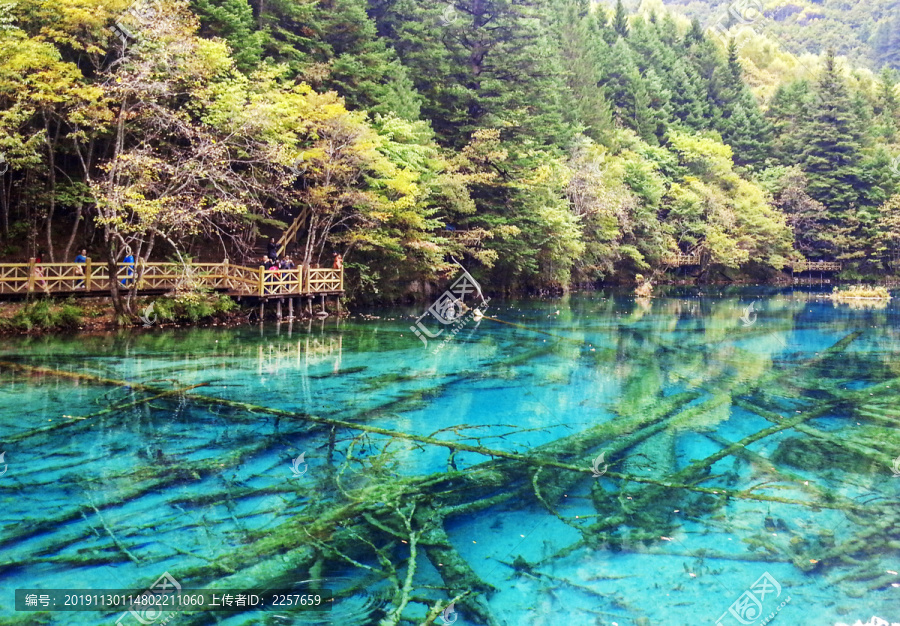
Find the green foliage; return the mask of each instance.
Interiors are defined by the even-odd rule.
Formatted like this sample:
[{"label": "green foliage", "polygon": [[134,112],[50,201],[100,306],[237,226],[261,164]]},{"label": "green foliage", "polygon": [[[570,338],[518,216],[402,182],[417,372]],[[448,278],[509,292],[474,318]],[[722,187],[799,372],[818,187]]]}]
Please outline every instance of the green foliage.
[{"label": "green foliage", "polygon": [[[565,288],[571,283],[663,270],[663,258],[677,251],[700,253],[704,263],[736,268],[751,263],[778,268],[797,251],[811,259],[845,259],[854,271],[890,271],[898,266],[896,205],[900,175],[893,166],[900,149],[900,93],[896,72],[848,71],[833,55],[801,61],[771,41],[735,28],[725,42],[659,5],[630,16],[620,0],[610,12],[589,0],[459,0],[450,4],[406,0],[163,0],[156,19],[141,24],[124,15],[126,0],[95,0],[89,12],[66,0],[22,0],[11,7],[0,28],[0,150],[10,164],[0,222],[5,253],[32,254],[40,244],[56,250],[73,245],[90,225],[112,259],[128,244],[138,257],[169,255],[194,241],[235,259],[251,252],[260,231],[282,230],[306,211],[296,246],[298,263],[321,264],[336,249],[345,256],[348,288],[393,298],[412,282],[432,279],[451,268],[450,256],[480,267],[496,288]],[[159,300],[160,319],[196,320],[219,314],[216,302],[187,288],[174,301]],[[888,65],[893,64],[894,16],[874,13],[867,45]],[[105,26],[120,18],[138,34],[124,45]],[[63,242],[55,219],[80,226]],[[468,233],[469,243],[441,231],[446,224]],[[833,21],[836,0],[822,0],[822,14]],[[47,313],[37,309],[22,319],[43,325]]]},{"label": "green foliage", "polygon": [[472,133],[479,129],[501,129],[504,141],[530,140],[540,144],[563,145],[572,135],[572,130],[565,122],[562,98],[564,88],[562,67],[555,42],[547,29],[549,5],[546,1],[468,0],[454,3],[454,11],[447,11],[447,5],[439,3],[422,3],[415,0],[397,0],[380,20],[379,30],[391,33],[399,56],[414,78],[415,86],[424,98],[422,113],[431,120],[438,135],[445,143],[459,149],[467,143]]},{"label": "green foliage", "polygon": [[154,317],[162,322],[176,323],[181,322],[195,323],[225,316],[239,309],[239,305],[228,296],[219,294],[205,294],[194,292],[185,292],[173,297],[162,297],[152,301],[153,308],[150,320]]},{"label": "green foliage", "polygon": [[191,7],[201,20],[202,27],[201,35],[221,37],[227,41],[232,49],[236,67],[246,72],[253,70],[262,58],[262,33],[255,30],[255,22],[250,4],[245,0],[192,0]]},{"label": "green foliage", "polygon": [[[895,0],[768,0],[760,6],[765,6],[765,21],[754,24],[754,28],[765,30],[768,39],[781,42],[796,55],[819,53],[828,48],[834,48],[839,55],[845,56],[858,66],[879,67],[886,64],[900,70],[900,17]],[[675,0],[667,3],[702,24],[709,24],[728,14],[728,5],[715,0]],[[754,5],[734,5],[738,7],[749,7]]]},{"label": "green foliage", "polygon": [[560,46],[559,50],[564,68],[567,88],[564,97],[572,102],[565,108],[568,114],[567,121],[584,129],[584,133],[598,142],[609,145],[613,138],[613,126],[612,111],[602,91],[598,90],[604,75],[604,67],[602,61],[605,45],[597,20],[583,0],[557,0],[558,9],[551,13],[557,17],[555,27]]},{"label": "green foliage", "polygon": [[859,117],[854,110],[849,91],[838,71],[833,52],[826,59],[826,63],[814,92],[814,100],[810,108],[810,116],[800,133],[803,150],[801,157],[804,170],[810,178],[810,191],[812,196],[825,204],[833,211],[846,211],[858,206],[861,198],[862,185],[860,166],[863,135]]},{"label": "green foliage", "polygon": [[621,0],[617,0],[615,7],[611,25],[614,32],[619,36],[625,38],[629,36],[629,27],[627,13]]},{"label": "green foliage", "polygon": [[317,1],[276,0],[258,4],[258,20],[264,55],[268,61],[288,64],[287,80],[301,80],[321,91],[334,90],[344,98],[349,108],[369,111],[384,115],[391,114],[410,120],[418,119],[420,102],[406,68],[397,58],[391,46],[377,35],[375,23],[368,17],[366,0],[339,0]]},{"label": "green foliage", "polygon": [[20,308],[9,318],[0,318],[0,326],[3,330],[28,332],[36,330],[44,331],[55,330],[74,330],[80,326],[85,314],[82,308],[77,305],[70,299],[62,303],[57,303],[48,297],[28,302]]}]

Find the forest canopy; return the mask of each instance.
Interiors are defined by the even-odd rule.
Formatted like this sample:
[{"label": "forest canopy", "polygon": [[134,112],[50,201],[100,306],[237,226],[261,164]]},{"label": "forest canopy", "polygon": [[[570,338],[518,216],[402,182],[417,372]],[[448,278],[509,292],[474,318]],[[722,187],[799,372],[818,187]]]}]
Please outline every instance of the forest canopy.
[{"label": "forest canopy", "polygon": [[335,250],[345,258],[351,288],[370,297],[397,298],[411,281],[435,279],[461,258],[496,289],[554,289],[665,271],[666,259],[677,253],[699,255],[705,272],[772,276],[793,259],[841,260],[849,274],[893,273],[900,258],[900,92],[895,61],[873,33],[870,58],[835,50],[791,54],[792,40],[736,22],[716,29],[648,2],[635,12],[582,0],[139,0],[17,0],[0,4],[0,228],[3,259],[21,261],[43,250],[47,261],[68,261],[83,247],[100,260],[114,264],[129,252],[141,259],[180,257],[253,260],[260,238],[278,234],[297,218],[305,220],[290,253],[302,264],[319,264]]}]

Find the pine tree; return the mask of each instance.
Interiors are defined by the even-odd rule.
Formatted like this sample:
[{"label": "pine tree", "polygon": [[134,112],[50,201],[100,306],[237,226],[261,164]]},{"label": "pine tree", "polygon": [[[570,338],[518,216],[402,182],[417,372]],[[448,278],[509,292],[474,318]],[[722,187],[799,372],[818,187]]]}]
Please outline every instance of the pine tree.
[{"label": "pine tree", "polygon": [[767,116],[773,127],[774,140],[772,153],[778,163],[785,166],[791,166],[800,162],[804,148],[802,132],[804,126],[809,119],[812,95],[810,85],[805,81],[799,81],[785,85],[779,86],[769,104]]},{"label": "pine tree", "polygon": [[723,81],[726,74],[720,54],[715,44],[704,36],[700,41],[694,42],[693,37],[686,38],[685,42],[691,42],[688,48],[688,57],[699,78],[699,82],[705,95],[707,112],[707,128],[718,128],[719,122],[723,114],[722,105],[725,98]]},{"label": "pine tree", "polygon": [[834,214],[849,211],[859,205],[863,185],[861,179],[860,167],[863,136],[848,88],[839,72],[833,50],[828,50],[824,67],[815,90],[816,98],[811,107],[809,123],[805,124],[802,133],[803,146],[802,165],[809,179],[810,195],[824,204]]},{"label": "pine tree", "polygon": [[666,134],[671,117],[671,94],[665,87],[657,72],[651,67],[646,70],[642,77],[649,99],[649,109],[646,116],[648,120],[647,124],[651,131],[653,136],[648,136],[641,132],[641,136],[652,145],[657,145]]},{"label": "pine tree", "polygon": [[679,42],[680,36],[677,24],[670,13],[666,13],[659,22],[656,29],[660,40],[669,48],[674,50]]},{"label": "pine tree", "polygon": [[739,165],[761,165],[771,152],[771,128],[761,111],[752,93],[743,79],[743,70],[739,60],[736,42],[732,38],[729,42],[727,53],[727,64],[724,69],[719,106],[722,114],[717,125],[725,142],[734,148],[734,161]]},{"label": "pine tree", "polygon": [[547,29],[549,8],[545,0],[467,0],[454,3],[452,12],[444,6],[410,0],[398,0],[392,9],[395,16],[387,27],[397,33],[397,51],[415,79],[415,85],[425,98],[423,114],[432,120],[434,128],[447,143],[458,148],[465,146],[474,130],[486,128],[503,128],[504,141],[526,136],[540,144],[564,145],[572,135],[572,127],[566,123],[562,96],[566,91],[563,67],[557,44]]},{"label": "pine tree", "polygon": [[694,45],[698,45],[704,42],[706,38],[704,30],[698,18],[694,18],[691,23],[691,27],[684,37],[684,45],[689,48]]},{"label": "pine tree", "polygon": [[708,109],[705,96],[702,90],[702,84],[695,68],[679,60],[669,76],[669,82],[667,86],[672,96],[673,115],[687,127],[692,129],[699,130],[706,128],[708,121]]},{"label": "pine tree", "polygon": [[890,14],[880,21],[875,29],[870,41],[876,55],[877,62],[882,65],[900,69],[900,15],[895,8]]},{"label": "pine tree", "polygon": [[668,92],[672,119],[680,121],[689,128],[701,129],[706,127],[706,116],[707,108],[702,83],[696,70],[678,47],[679,41],[677,25],[668,15],[656,25],[640,29],[640,37],[638,27],[642,23],[637,21],[628,42],[637,51],[645,49],[642,53],[661,80],[664,87]]},{"label": "pine tree", "polygon": [[897,72],[885,66],[880,75],[878,94],[878,110],[880,135],[888,142],[892,143],[896,141],[900,135],[900,100],[897,96]]},{"label": "pine tree", "polygon": [[263,56],[262,33],[258,31],[251,7],[246,0],[192,0],[191,8],[201,20],[201,34],[207,37],[220,37],[226,40],[233,51],[233,57],[238,68],[245,72],[250,72],[257,66]]},{"label": "pine tree", "polygon": [[596,18],[589,13],[589,7],[586,0],[557,0],[553,14],[557,16],[556,32],[560,42],[560,52],[565,69],[567,89],[565,97],[573,102],[569,108],[571,121],[585,128],[584,132],[601,144],[611,145],[613,130],[612,112],[601,87],[603,79],[603,68],[599,66],[600,49],[606,47],[598,32]]},{"label": "pine tree", "polygon": [[597,30],[600,34],[607,46],[612,46],[618,38],[618,34],[610,23],[609,17],[604,7],[600,4],[596,4],[593,9],[595,16]]},{"label": "pine tree", "polygon": [[627,13],[621,0],[617,0],[617,1],[612,22],[612,27],[619,37],[627,38],[629,34],[629,27]]},{"label": "pine tree", "polygon": [[671,117],[671,95],[660,75],[653,66],[653,45],[654,37],[642,20],[636,20],[630,39],[618,38],[608,56],[605,86],[610,100],[614,105],[616,117],[620,123],[631,128],[643,139],[652,145],[658,145],[660,140],[664,136]]},{"label": "pine tree", "polygon": [[[413,121],[419,117],[419,97],[407,72],[395,53],[378,35],[373,21],[367,16],[367,0],[330,0],[326,2],[297,2],[293,0],[267,0],[258,2],[255,35],[266,59],[289,66],[288,78],[301,80],[320,90],[334,90],[344,97],[349,107],[384,114],[391,113]],[[228,7],[248,0],[193,0],[204,8],[200,13],[204,28],[221,28],[215,18],[223,9],[213,11],[210,7]],[[252,53],[232,35],[229,39],[237,58]],[[241,13],[241,24],[250,28],[252,14]]]}]

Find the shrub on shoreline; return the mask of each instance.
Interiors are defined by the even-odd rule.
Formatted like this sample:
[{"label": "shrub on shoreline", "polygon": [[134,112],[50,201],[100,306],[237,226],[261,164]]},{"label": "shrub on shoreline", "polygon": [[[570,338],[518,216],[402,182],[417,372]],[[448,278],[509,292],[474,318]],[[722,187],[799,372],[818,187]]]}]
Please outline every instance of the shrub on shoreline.
[{"label": "shrub on shoreline", "polygon": [[835,287],[831,295],[832,300],[874,299],[883,300],[890,300],[890,295],[887,288],[883,286],[854,285],[843,288]]},{"label": "shrub on shoreline", "polygon": [[233,299],[226,295],[208,294],[193,292],[186,292],[173,297],[161,297],[154,300],[146,307],[153,306],[153,313],[160,322],[185,322],[196,323],[202,320],[229,314],[240,308]]},{"label": "shrub on shoreline", "polygon": [[[77,301],[71,297],[62,301],[46,297],[20,303],[8,303],[0,306],[0,333],[40,333],[44,332],[111,329],[123,326],[141,326],[145,319],[124,318],[117,324],[111,303],[107,300],[85,300]],[[164,296],[154,299],[140,300],[136,307],[137,314],[147,316],[148,309],[152,305],[149,315],[153,323],[174,323],[195,324],[207,320],[227,317],[240,308],[239,304],[226,295],[187,292],[172,296]]]},{"label": "shrub on shoreline", "polygon": [[0,317],[0,330],[7,331],[20,331],[29,332],[33,330],[70,330],[78,328],[83,322],[85,311],[70,298],[60,303],[56,302],[49,298],[44,298],[28,302],[9,317]]}]

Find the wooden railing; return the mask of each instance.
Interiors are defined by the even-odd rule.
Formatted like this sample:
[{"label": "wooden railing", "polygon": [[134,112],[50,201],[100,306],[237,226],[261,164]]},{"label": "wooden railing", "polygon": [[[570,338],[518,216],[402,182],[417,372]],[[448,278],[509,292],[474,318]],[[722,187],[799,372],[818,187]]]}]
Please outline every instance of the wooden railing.
[{"label": "wooden railing", "polygon": [[441,230],[436,232],[437,236],[444,238],[464,246],[475,247],[479,247],[485,238],[490,236],[489,232],[484,229],[478,228],[468,229]]},{"label": "wooden railing", "polygon": [[664,265],[675,267],[697,265],[701,265],[701,255],[699,251],[692,254],[682,254],[684,253],[674,254],[664,257],[662,261]]},{"label": "wooden railing", "polygon": [[817,261],[811,261],[805,260],[803,261],[791,263],[792,272],[816,271],[839,272],[842,268],[842,264],[839,262]]},{"label": "wooden railing", "polygon": [[235,266],[229,265],[224,273],[226,274],[225,285],[231,292],[240,293],[251,293],[259,291],[260,279],[260,267],[253,268],[237,265]]},{"label": "wooden railing", "polygon": [[287,230],[282,235],[276,243],[278,247],[278,254],[279,258],[284,256],[287,246],[295,237],[301,226],[306,222],[309,211],[308,207],[304,207],[299,215],[294,220]]},{"label": "wooden railing", "polygon": [[328,269],[322,268],[308,268],[308,281],[306,286],[309,293],[321,293],[339,291],[343,291],[343,270]]},{"label": "wooden railing", "polygon": [[272,296],[290,295],[294,294],[303,293],[304,275],[303,269],[283,270],[266,270],[261,266],[258,271],[262,280],[259,295]]},{"label": "wooden railing", "polygon": [[[136,286],[137,290],[189,290],[197,288],[225,291],[235,295],[278,296],[302,295],[343,292],[343,269],[319,268],[301,268],[290,270],[267,270],[262,266],[254,268],[231,264],[226,260],[221,263],[143,263],[118,265],[115,269],[115,278],[121,290]],[[107,264],[93,264],[90,259],[85,263],[39,263],[0,264],[0,294],[89,292],[98,294],[109,291],[109,268]]]}]

